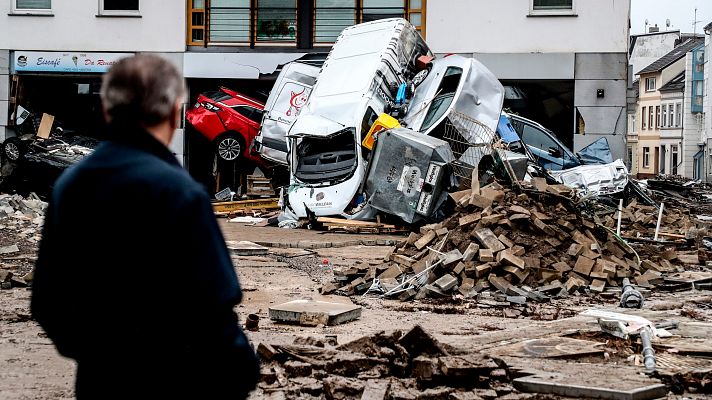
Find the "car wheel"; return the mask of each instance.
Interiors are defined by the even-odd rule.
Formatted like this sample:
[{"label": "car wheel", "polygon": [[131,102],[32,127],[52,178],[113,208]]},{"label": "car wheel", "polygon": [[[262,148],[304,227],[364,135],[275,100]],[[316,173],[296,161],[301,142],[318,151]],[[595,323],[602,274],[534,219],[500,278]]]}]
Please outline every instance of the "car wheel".
[{"label": "car wheel", "polygon": [[425,79],[428,75],[431,69],[427,68],[420,71],[413,77],[412,84],[416,87],[418,87]]},{"label": "car wheel", "polygon": [[216,147],[216,151],[219,158],[224,161],[234,161],[241,157],[244,150],[244,146],[241,139],[237,136],[233,134],[226,134],[219,138]]},{"label": "car wheel", "polygon": [[2,145],[3,153],[4,157],[8,160],[15,162],[20,160],[24,153],[24,145],[20,139],[16,137],[12,137],[5,140]]}]

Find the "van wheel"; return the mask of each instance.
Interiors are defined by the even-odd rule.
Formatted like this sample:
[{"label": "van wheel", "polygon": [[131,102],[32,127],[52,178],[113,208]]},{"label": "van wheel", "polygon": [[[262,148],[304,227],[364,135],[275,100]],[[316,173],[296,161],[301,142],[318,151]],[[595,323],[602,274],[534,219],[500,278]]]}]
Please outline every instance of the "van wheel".
[{"label": "van wheel", "polygon": [[216,153],[222,161],[235,161],[241,157],[245,149],[243,139],[234,133],[226,133],[219,137],[216,144]]},{"label": "van wheel", "polygon": [[420,71],[414,76],[412,80],[412,84],[416,87],[417,87],[425,80],[428,75],[430,71],[430,68],[427,68]]},{"label": "van wheel", "polygon": [[4,157],[8,160],[12,162],[18,162],[22,157],[25,151],[24,144],[19,138],[15,137],[11,137],[6,139],[3,143],[2,148]]}]

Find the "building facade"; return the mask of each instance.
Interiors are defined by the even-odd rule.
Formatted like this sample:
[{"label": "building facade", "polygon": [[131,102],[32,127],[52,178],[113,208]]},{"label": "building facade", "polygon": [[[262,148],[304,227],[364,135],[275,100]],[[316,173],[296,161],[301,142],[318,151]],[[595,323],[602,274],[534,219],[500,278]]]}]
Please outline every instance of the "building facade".
[{"label": "building facade", "polygon": [[[152,53],[171,59],[182,71],[185,46],[185,2],[181,0],[152,1],[80,0],[9,0],[0,2],[0,141],[16,134],[13,117],[20,106],[38,114],[47,113],[55,116],[56,120],[83,133],[101,131],[103,120],[98,93],[102,75],[115,61],[124,56],[139,53]],[[183,132],[181,128],[172,145],[173,150],[181,159],[183,154]]]},{"label": "building facade", "polygon": [[427,40],[433,51],[440,54],[453,53],[475,57],[486,65],[507,87],[506,106],[526,117],[536,120],[554,131],[563,142],[577,151],[601,137],[607,137],[615,158],[625,158],[626,110],[630,0],[601,1],[595,0],[556,1],[520,0],[497,1],[493,0],[430,1],[427,8]]},{"label": "building facade", "polygon": [[[635,117],[629,117],[628,157],[631,161],[631,173],[640,178],[654,177],[659,174],[693,176],[694,164],[694,154],[691,142],[699,140],[700,135],[691,133],[692,126],[689,115],[695,111],[691,104],[693,77],[687,73],[692,69],[691,60],[695,51],[701,48],[702,41],[694,39],[687,39],[665,55],[641,70],[637,76],[638,90]],[[630,127],[630,119],[635,120],[635,127]]]}]

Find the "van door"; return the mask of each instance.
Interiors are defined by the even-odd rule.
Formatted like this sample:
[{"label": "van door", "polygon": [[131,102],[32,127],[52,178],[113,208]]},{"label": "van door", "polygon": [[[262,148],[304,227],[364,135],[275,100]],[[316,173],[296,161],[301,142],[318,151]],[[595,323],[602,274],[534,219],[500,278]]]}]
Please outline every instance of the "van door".
[{"label": "van door", "polygon": [[321,68],[297,62],[293,62],[286,65],[280,73],[270,94],[265,105],[264,114],[259,132],[255,140],[254,148],[263,158],[280,164],[287,165],[287,149],[286,134],[302,108],[306,104]]}]

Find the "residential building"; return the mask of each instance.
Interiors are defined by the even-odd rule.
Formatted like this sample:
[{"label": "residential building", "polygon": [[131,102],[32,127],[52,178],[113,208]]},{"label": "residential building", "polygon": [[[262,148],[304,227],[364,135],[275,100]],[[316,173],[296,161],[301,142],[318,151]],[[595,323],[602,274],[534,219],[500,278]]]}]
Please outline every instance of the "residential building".
[{"label": "residential building", "polygon": [[[681,162],[682,160],[681,155],[683,140],[683,123],[681,115],[683,107],[683,102],[684,98],[686,71],[682,71],[659,89],[661,101],[661,109],[659,125],[660,143],[660,150],[659,173],[671,175],[683,175],[687,172],[685,166]],[[687,156],[683,158],[687,161]]]},{"label": "residential building", "polygon": [[704,125],[702,137],[699,139],[706,151],[707,155],[703,157],[697,157],[703,159],[701,169],[706,172],[700,178],[707,182],[711,181],[709,170],[712,160],[710,153],[712,146],[712,64],[710,64],[710,58],[712,55],[712,22],[704,27],[705,34],[704,61],[704,75],[703,114]]},{"label": "residential building", "polygon": [[506,106],[526,117],[533,119],[553,130],[563,142],[577,151],[601,137],[607,137],[615,158],[625,158],[626,108],[630,0],[615,0],[603,2],[596,0],[511,0],[505,1],[483,0],[428,1],[426,30],[427,40],[433,51],[439,54],[455,53],[475,57],[491,69],[507,88]]},{"label": "residential building", "polygon": [[685,82],[686,81],[682,114],[683,134],[683,171],[682,175],[689,178],[707,180],[707,176],[712,174],[712,164],[709,156],[711,150],[705,139],[705,125],[703,109],[705,63],[704,65],[705,53],[704,43],[700,41],[686,56]]},{"label": "residential building", "polygon": [[[673,149],[679,158],[682,144],[676,141],[680,135],[675,130],[683,127],[684,103],[675,95],[676,89],[671,85],[666,88],[665,105],[666,114],[663,118],[663,97],[660,89],[676,78],[682,79],[678,76],[686,70],[686,55],[694,49],[700,46],[701,41],[696,39],[689,39],[639,72],[639,92],[636,122],[637,135],[631,135],[629,142],[630,150],[636,162],[631,172],[639,177],[652,177],[670,170]],[[665,140],[665,146],[661,147],[661,133],[664,129],[662,136]],[[664,117],[667,126],[662,130]]]},{"label": "residential building", "polygon": [[[150,1],[128,0],[124,1],[110,0],[8,0],[0,2],[0,141],[15,134],[13,117],[19,105],[39,114],[47,113],[55,116],[57,120],[83,133],[96,133],[102,131],[103,119],[98,93],[102,74],[118,59],[126,55],[138,53],[152,53],[171,59],[182,71],[185,46],[185,0]],[[180,129],[172,145],[173,151],[181,158],[183,153],[183,133]]]}]

